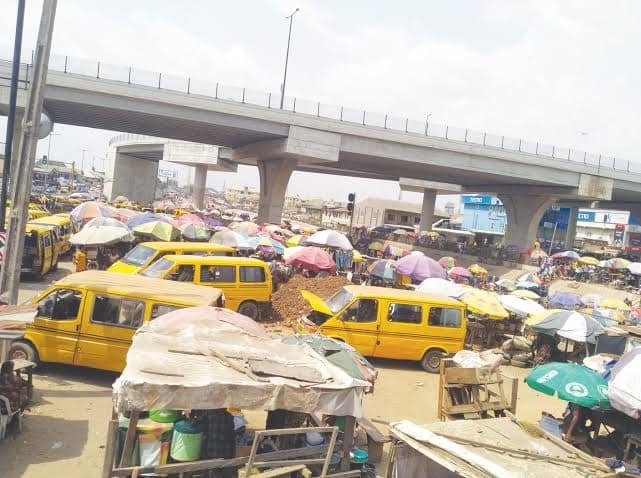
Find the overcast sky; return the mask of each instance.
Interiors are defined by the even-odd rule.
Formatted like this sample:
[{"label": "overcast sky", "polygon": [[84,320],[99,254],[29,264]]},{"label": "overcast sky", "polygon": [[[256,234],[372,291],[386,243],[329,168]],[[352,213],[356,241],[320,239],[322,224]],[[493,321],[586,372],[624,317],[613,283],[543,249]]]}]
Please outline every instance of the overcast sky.
[{"label": "overcast sky", "polygon": [[[59,0],[52,49],[53,53],[154,70],[262,90],[277,91],[281,83],[288,24],[283,17],[299,6],[294,25],[287,86],[289,95],[418,119],[430,112],[432,121],[602,153],[637,161],[641,147],[639,128],[641,69],[641,2],[636,1],[446,0],[438,1],[312,0],[218,1],[198,0],[170,1],[156,0]],[[396,183],[294,173],[288,191],[341,199],[351,190],[363,196],[399,197]],[[84,148],[86,162],[105,156],[106,142],[114,133],[57,124],[51,146],[51,159],[80,162]],[[12,48],[17,0],[0,0],[0,52],[5,59]],[[256,168],[241,167],[237,174],[209,173],[208,185],[216,187],[228,184],[258,186]],[[28,0],[24,38],[25,58],[36,40],[41,1]],[[48,139],[43,141],[40,150],[46,152]],[[404,194],[404,199],[415,199],[421,196]],[[185,181],[189,174],[184,170],[180,175]]]}]

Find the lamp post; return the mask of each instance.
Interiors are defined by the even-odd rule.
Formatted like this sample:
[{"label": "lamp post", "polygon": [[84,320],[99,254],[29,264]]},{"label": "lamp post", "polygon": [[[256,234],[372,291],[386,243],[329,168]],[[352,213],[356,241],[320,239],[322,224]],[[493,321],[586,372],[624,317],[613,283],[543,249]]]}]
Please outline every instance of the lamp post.
[{"label": "lamp post", "polygon": [[289,19],[289,29],[287,46],[285,62],[283,82],[282,83],[281,88],[280,109],[283,109],[284,103],[286,82],[287,76],[288,60],[290,47],[291,37],[293,18],[295,14],[300,10],[297,8],[288,16],[284,18]]}]

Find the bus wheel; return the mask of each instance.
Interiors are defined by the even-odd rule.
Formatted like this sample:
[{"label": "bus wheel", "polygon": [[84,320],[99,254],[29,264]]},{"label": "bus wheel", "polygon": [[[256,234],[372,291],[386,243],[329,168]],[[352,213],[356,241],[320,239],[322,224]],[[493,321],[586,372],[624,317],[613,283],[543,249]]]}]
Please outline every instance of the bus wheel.
[{"label": "bus wheel", "polygon": [[29,343],[24,341],[17,341],[12,343],[8,353],[8,358],[11,360],[21,359],[30,361],[36,363],[38,362],[38,356],[37,352],[33,346]]},{"label": "bus wheel", "polygon": [[241,304],[238,309],[238,313],[242,314],[255,320],[259,319],[259,310],[258,306],[255,302],[251,301],[246,301]]},{"label": "bus wheel", "polygon": [[436,349],[432,349],[425,353],[421,361],[421,365],[424,370],[430,373],[439,373],[441,360],[445,354],[440,350]]}]

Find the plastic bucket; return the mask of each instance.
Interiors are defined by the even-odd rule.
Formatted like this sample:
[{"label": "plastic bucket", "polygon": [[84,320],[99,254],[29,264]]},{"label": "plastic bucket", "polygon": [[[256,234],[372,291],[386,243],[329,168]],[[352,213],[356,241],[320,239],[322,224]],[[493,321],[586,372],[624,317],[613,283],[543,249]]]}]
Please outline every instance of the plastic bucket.
[{"label": "plastic bucket", "polygon": [[199,426],[186,420],[175,423],[170,451],[170,455],[174,460],[183,462],[190,461],[195,461],[199,459],[201,450],[202,440],[202,434]]}]

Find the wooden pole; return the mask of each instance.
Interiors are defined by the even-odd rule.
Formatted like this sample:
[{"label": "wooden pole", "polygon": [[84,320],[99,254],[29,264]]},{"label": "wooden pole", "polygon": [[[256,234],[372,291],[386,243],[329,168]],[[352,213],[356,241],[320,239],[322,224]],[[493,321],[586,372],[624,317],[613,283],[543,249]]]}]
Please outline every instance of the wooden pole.
[{"label": "wooden pole", "polygon": [[123,447],[122,453],[119,466],[121,468],[130,466],[130,464],[135,442],[136,432],[139,416],[139,411],[135,410],[131,412],[131,413]]},{"label": "wooden pole", "polygon": [[111,419],[108,426],[107,440],[105,446],[105,454],[103,468],[102,478],[110,478],[114,466],[115,456],[115,443],[117,438],[118,426],[118,420]]},{"label": "wooden pole", "polygon": [[344,434],[343,453],[343,457],[341,463],[341,470],[345,471],[349,470],[350,466],[350,453],[352,448],[354,435],[355,425],[356,419],[352,416],[345,416],[345,429]]}]

